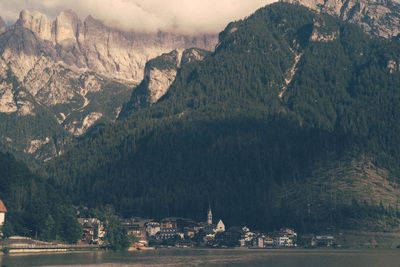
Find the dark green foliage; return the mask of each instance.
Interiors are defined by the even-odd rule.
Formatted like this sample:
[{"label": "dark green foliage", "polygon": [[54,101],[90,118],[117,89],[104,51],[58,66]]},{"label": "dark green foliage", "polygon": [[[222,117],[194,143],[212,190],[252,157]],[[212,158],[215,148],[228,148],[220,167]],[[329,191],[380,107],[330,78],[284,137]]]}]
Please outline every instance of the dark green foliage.
[{"label": "dark green foliage", "polygon": [[75,242],[81,237],[81,229],[75,217],[71,204],[64,196],[45,181],[30,172],[24,163],[15,160],[12,155],[0,153],[0,198],[4,203],[8,211],[6,215],[6,221],[3,230],[6,237],[13,235],[18,235],[34,237],[44,240],[62,240],[71,243]]},{"label": "dark green foliage", "polygon": [[[57,120],[52,116],[50,111],[42,105],[34,104],[33,115],[22,116],[16,113],[7,114],[5,113],[0,113],[0,151],[12,153],[29,164],[30,167],[37,167],[41,161],[38,158],[45,159],[45,155],[48,150],[53,150],[58,152],[65,143],[70,139],[68,135],[64,130],[57,122]],[[6,83],[10,84],[15,92],[17,102],[20,101],[27,101],[31,103],[36,103],[32,96],[20,83],[17,78],[10,69],[7,69],[7,76],[0,79],[0,83],[6,82]],[[53,137],[53,140],[45,145],[37,151],[37,158],[32,156],[26,152],[31,140],[39,139],[44,141],[46,137]]]},{"label": "dark green foliage", "polygon": [[[355,26],[343,23],[330,17],[317,15],[303,7],[277,3],[260,10],[245,20],[232,23],[220,35],[220,44],[215,52],[203,61],[184,66],[166,95],[157,104],[134,112],[126,119],[99,129],[78,144],[76,148],[47,166],[47,172],[52,181],[77,202],[86,203],[93,207],[110,203],[124,216],[148,216],[152,217],[183,216],[203,220],[209,200],[215,214],[230,225],[244,224],[261,229],[272,230],[284,225],[310,229],[315,223],[304,221],[291,213],[296,207],[290,207],[284,202],[277,204],[275,200],[285,192],[285,186],[308,178],[316,163],[341,158],[345,155],[367,155],[394,173],[399,170],[400,154],[400,122],[397,115],[400,109],[400,72],[389,72],[387,64],[390,59],[399,61],[400,47],[398,42],[372,39]],[[314,34],[336,36],[330,41],[313,41],[310,37]],[[294,76],[289,76],[297,55],[302,55]],[[278,96],[284,86],[286,78],[293,78],[285,91],[282,99]],[[340,216],[354,216],[344,206]],[[323,216],[324,221],[340,225],[339,219],[333,221]]]},{"label": "dark green foliage", "polygon": [[154,68],[162,70],[167,69],[176,69],[178,65],[178,58],[179,54],[175,49],[173,52],[167,53],[162,54],[162,55],[151,60],[146,63],[146,68],[148,69],[152,69]]},{"label": "dark green foliage", "polygon": [[106,233],[105,240],[105,242],[109,248],[115,251],[120,250],[125,250],[129,247],[130,243],[130,241],[125,228],[122,225],[118,217],[114,215],[112,215],[107,218],[105,229]]}]

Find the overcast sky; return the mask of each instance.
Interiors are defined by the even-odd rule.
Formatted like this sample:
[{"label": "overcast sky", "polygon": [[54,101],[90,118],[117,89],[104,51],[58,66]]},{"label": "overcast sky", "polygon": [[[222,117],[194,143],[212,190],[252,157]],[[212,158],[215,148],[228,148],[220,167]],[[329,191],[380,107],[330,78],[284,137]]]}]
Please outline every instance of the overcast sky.
[{"label": "overcast sky", "polygon": [[0,0],[0,15],[8,24],[17,20],[19,13],[22,9],[35,10],[39,11],[47,15],[52,19],[56,17],[58,13],[64,10],[71,9],[75,11],[83,20],[87,15],[91,15],[106,22],[107,24],[136,30],[145,31],[169,30],[174,29],[179,32],[220,32],[230,21],[237,20],[249,15],[257,9],[275,1],[273,0]]}]

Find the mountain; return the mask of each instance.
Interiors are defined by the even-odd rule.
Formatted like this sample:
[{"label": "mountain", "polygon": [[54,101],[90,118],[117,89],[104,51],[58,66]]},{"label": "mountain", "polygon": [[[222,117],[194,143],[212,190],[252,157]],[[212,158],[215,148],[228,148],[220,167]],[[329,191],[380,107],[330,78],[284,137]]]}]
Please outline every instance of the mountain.
[{"label": "mountain", "polygon": [[[310,1],[306,0],[302,1],[296,0],[287,0],[286,2],[294,4],[299,4],[322,13],[326,13],[335,16],[337,16],[342,20],[356,24],[360,26],[362,30],[372,35],[387,38],[400,38],[400,6],[397,2],[389,1],[367,1],[363,0],[351,1],[325,1],[321,2],[317,1]],[[137,106],[143,106],[139,96],[143,90],[143,86],[151,80],[148,76],[149,72],[147,66],[145,69],[145,78],[133,93],[130,102],[123,107],[123,112],[119,117],[124,117],[128,110],[132,110],[137,111]],[[165,94],[171,82],[171,75],[166,75],[169,81],[161,91]],[[311,38],[319,38],[318,36],[314,36]]]},{"label": "mountain", "polygon": [[82,136],[93,126],[114,121],[118,116],[123,105],[132,93],[132,89],[143,78],[145,63],[152,58],[175,49],[186,49],[196,46],[207,49],[213,50],[216,43],[216,35],[204,35],[192,36],[161,32],[157,33],[143,33],[129,32],[109,27],[90,16],[83,21],[71,10],[60,13],[54,21],[50,21],[44,14],[23,10],[17,22],[0,35],[0,80],[0,114],[3,126],[0,131],[0,146],[6,151],[11,151],[21,158],[26,158],[29,163],[46,161],[63,153],[76,137]]},{"label": "mountain", "polygon": [[286,2],[300,4],[322,13],[326,13],[332,15],[340,17],[342,20],[360,25],[361,28],[367,33],[387,38],[399,36],[400,32],[400,5],[398,2],[391,0],[317,0],[283,0]]},{"label": "mountain", "polygon": [[30,12],[25,10],[20,13],[20,17],[16,25],[30,30],[34,33],[42,40],[51,45],[54,50],[51,58],[56,62],[61,61],[68,67],[84,70],[89,70],[108,77],[137,83],[142,80],[145,63],[150,59],[175,49],[183,49],[196,47],[208,50],[213,50],[217,41],[217,36],[212,34],[186,35],[165,32],[151,33],[125,32],[115,28],[111,28],[90,16],[83,21],[71,10],[61,12],[52,23],[45,15],[38,12]]},{"label": "mountain", "polygon": [[147,62],[144,73],[144,79],[133,91],[130,101],[124,105],[118,118],[125,118],[131,113],[150,106],[158,101],[168,90],[171,84],[173,83],[180,68],[189,63],[197,61],[202,61],[211,52],[196,48],[191,48],[183,51],[179,51],[175,50],[169,53],[166,53],[158,57]]},{"label": "mountain", "polygon": [[[193,61],[177,68],[178,52],[166,54],[147,65],[148,75],[133,94],[124,117],[113,124],[96,129],[78,142],[76,147],[45,166],[46,178],[77,202],[91,207],[112,203],[122,216],[146,216],[158,218],[169,216],[183,216],[201,220],[210,202],[215,214],[230,225],[247,225],[256,229],[274,230],[284,225],[294,227],[300,231],[322,231],[328,227],[360,229],[389,230],[398,225],[400,214],[396,195],[400,172],[399,121],[396,115],[400,109],[400,76],[399,67],[400,44],[396,41],[367,35],[356,25],[343,22],[339,19],[312,11],[305,7],[284,3],[275,3],[259,10],[246,19],[231,23],[219,35],[219,42],[214,52],[197,61]],[[170,81],[175,79],[166,93],[155,102],[151,97],[151,65],[157,70],[167,70],[162,77],[170,77],[159,92],[164,92]]]}]

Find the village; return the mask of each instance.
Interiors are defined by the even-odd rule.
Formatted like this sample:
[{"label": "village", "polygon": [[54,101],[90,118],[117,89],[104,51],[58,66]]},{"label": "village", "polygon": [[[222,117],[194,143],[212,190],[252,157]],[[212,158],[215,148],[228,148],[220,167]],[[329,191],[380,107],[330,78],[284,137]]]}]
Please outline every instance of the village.
[{"label": "village", "polygon": [[[214,224],[211,207],[209,206],[205,222],[196,222],[190,219],[184,218],[166,218],[159,220],[139,218],[135,217],[128,219],[119,219],[122,226],[129,237],[131,242],[129,250],[149,250],[159,248],[232,248],[238,247],[255,249],[272,248],[321,247],[337,247],[334,236],[330,235],[305,235],[307,240],[304,244],[304,236],[300,246],[298,242],[298,235],[294,230],[287,228],[281,228],[280,230],[269,233],[265,233],[258,231],[251,231],[247,226],[239,227],[234,226],[227,228],[221,218]],[[11,248],[15,253],[22,252],[63,251],[81,249],[107,248],[107,244],[105,244],[106,230],[105,223],[97,218],[78,218],[78,221],[82,228],[82,238],[75,244],[71,245],[40,241],[26,237],[21,237],[17,236],[2,240],[1,247]],[[7,209],[0,199],[0,228],[4,225]]]},{"label": "village", "polygon": [[[207,214],[207,220],[204,222],[196,222],[190,219],[182,218],[165,218],[160,220],[146,219],[137,217],[121,220],[122,225],[126,230],[127,234],[135,237],[136,241],[129,250],[142,250],[158,248],[191,248],[195,247],[206,248],[232,248],[236,247],[260,249],[265,248],[293,248],[298,247],[298,238],[297,234],[294,230],[287,228],[283,228],[278,231],[267,233],[256,231],[251,231],[247,226],[239,227],[231,227],[227,228],[221,219],[214,223],[211,207],[209,207]],[[102,238],[106,235],[104,225],[99,219],[93,218],[79,218],[78,220],[82,226],[83,232],[81,243],[86,244],[102,244]],[[307,235],[307,243],[302,247],[336,247],[334,235]]]}]

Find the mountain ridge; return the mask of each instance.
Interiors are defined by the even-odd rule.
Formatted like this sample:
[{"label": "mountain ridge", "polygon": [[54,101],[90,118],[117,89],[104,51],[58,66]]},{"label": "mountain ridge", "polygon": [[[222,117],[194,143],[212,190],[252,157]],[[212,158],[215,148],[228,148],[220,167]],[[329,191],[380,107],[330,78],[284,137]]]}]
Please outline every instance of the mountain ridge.
[{"label": "mountain ridge", "polygon": [[398,36],[400,33],[400,5],[398,2],[391,0],[337,0],[339,1],[331,0],[282,0],[285,2],[296,4],[300,4],[319,12],[337,16],[345,21],[357,24],[366,32],[370,34],[380,36],[386,38],[390,38]]},{"label": "mountain ridge", "polygon": [[[41,12],[22,10],[18,22],[6,28],[0,36],[0,62],[3,67],[0,71],[0,78],[4,81],[0,93],[0,110],[5,120],[19,120],[25,123],[18,123],[27,135],[19,139],[9,135],[16,129],[3,128],[0,132],[0,141],[7,149],[19,155],[36,158],[39,163],[57,156],[73,143],[74,138],[84,135],[92,126],[116,120],[124,103],[131,93],[134,86],[143,78],[145,63],[152,58],[175,49],[184,49],[197,45],[213,49],[213,41],[217,36],[181,36],[170,33],[159,33],[153,34],[126,32],[105,26],[102,22],[89,16],[82,22],[72,10],[61,12],[52,22]],[[59,123],[52,134],[45,129],[42,133],[30,130],[36,126],[29,125],[27,117],[35,117],[43,107],[47,117],[40,117],[46,121]],[[21,88],[29,95],[29,101],[19,102],[15,101]],[[58,148],[57,154],[54,149],[44,149],[51,142]],[[44,148],[41,154],[35,153],[40,150],[42,143]],[[64,132],[60,135],[60,128],[64,128]],[[41,126],[45,122],[35,122]],[[56,139],[65,141],[58,143]]]},{"label": "mountain ridge", "polygon": [[[61,59],[70,67],[75,67],[78,69],[86,69],[113,78],[135,82],[140,82],[143,76],[144,65],[146,61],[157,56],[175,49],[180,49],[194,47],[202,48],[208,50],[213,50],[216,43],[216,35],[209,34],[202,35],[202,34],[190,36],[164,32],[152,33],[145,33],[124,31],[106,26],[103,22],[95,19],[90,15],[82,22],[73,10],[64,11],[59,14],[54,21],[50,21],[46,16],[37,11],[31,12],[27,10],[22,10],[18,20],[12,27],[18,26],[26,28],[35,33],[41,40],[49,42],[54,46],[59,46],[55,60]],[[141,54],[135,55],[129,52],[129,50],[137,50]],[[99,63],[98,57],[101,59]]]},{"label": "mountain ridge", "polygon": [[[81,141],[76,149],[68,152],[46,166],[47,176],[77,202],[95,206],[101,203],[112,203],[123,216],[146,216],[158,218],[168,216],[185,216],[197,218],[200,210],[205,209],[209,199],[223,219],[234,225],[242,224],[261,229],[273,229],[285,225],[307,230],[323,229],[327,225],[343,226],[341,219],[345,216],[347,222],[356,219],[354,213],[348,212],[357,206],[350,201],[336,211],[338,215],[334,221],[318,211],[316,218],[307,223],[307,213],[297,217],[288,217],[288,212],[294,209],[307,212],[301,201],[294,207],[289,207],[285,201],[279,202],[288,187],[295,188],[313,177],[313,170],[320,164],[331,161],[348,162],[365,154],[377,167],[387,169],[390,174],[383,179],[398,179],[398,160],[400,151],[390,144],[399,142],[397,133],[399,125],[393,114],[400,109],[399,72],[392,70],[390,62],[399,62],[400,46],[397,41],[373,37],[362,32],[360,28],[325,14],[319,14],[301,6],[278,2],[259,10],[244,20],[230,23],[220,35],[220,41],[215,51],[203,60],[182,67],[166,94],[153,105],[135,111],[113,125],[99,129]],[[381,209],[376,204],[363,206],[363,197],[356,194],[355,201],[366,210],[377,208],[376,214],[386,214],[390,206],[396,209],[399,204],[394,200]],[[287,87],[282,95],[282,85]]]}]

